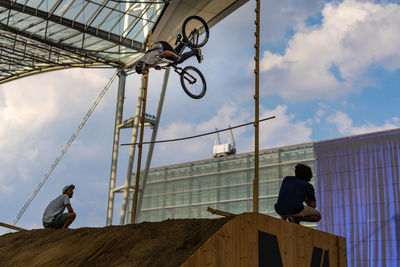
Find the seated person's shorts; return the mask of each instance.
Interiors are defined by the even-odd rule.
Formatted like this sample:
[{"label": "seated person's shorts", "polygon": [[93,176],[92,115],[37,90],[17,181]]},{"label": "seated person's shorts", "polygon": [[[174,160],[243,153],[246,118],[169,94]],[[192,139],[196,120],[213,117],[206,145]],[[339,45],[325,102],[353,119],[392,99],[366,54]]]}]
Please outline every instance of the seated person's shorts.
[{"label": "seated person's shorts", "polygon": [[61,212],[53,218],[52,222],[48,223],[43,222],[44,229],[45,228],[53,228],[58,229],[62,227],[67,219],[68,215],[68,213],[63,213]]},{"label": "seated person's shorts", "polygon": [[315,209],[309,206],[304,206],[303,210],[300,212],[296,214],[285,215],[281,215],[282,218],[286,219],[288,217],[305,217],[315,215],[320,216],[320,212]]}]

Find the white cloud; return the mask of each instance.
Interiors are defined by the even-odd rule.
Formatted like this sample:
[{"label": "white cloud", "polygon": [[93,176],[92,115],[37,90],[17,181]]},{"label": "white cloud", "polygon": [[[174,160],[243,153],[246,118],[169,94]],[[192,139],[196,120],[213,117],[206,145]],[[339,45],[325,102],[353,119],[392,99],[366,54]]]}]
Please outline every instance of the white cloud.
[{"label": "white cloud", "polygon": [[[1,85],[0,124],[0,151],[0,167],[4,170],[0,174],[0,182],[4,182],[4,186],[0,188],[0,192],[7,192],[14,188],[12,184],[29,180],[32,175],[32,166],[28,167],[30,163],[41,162],[49,156],[49,151],[54,151],[51,146],[52,140],[47,139],[48,135],[56,132],[57,125],[61,125],[72,118],[78,123],[89,108],[100,91],[105,85],[109,75],[105,75],[104,71],[94,70],[71,69],[62,71],[52,72],[25,78]],[[12,181],[8,178],[14,169]],[[62,144],[58,144],[56,150],[61,149]]]},{"label": "white cloud", "polygon": [[314,116],[313,121],[317,123],[321,123],[321,121],[328,111],[329,107],[328,105],[322,103],[318,103],[318,109],[316,113],[315,114],[315,118]]},{"label": "white cloud", "polygon": [[263,110],[260,116],[263,118],[271,116],[275,116],[277,118],[261,123],[260,126],[260,148],[271,148],[279,146],[283,146],[308,142],[312,141],[311,140],[311,135],[312,131],[310,126],[308,126],[306,122],[302,121],[294,121],[295,117],[293,114],[287,114],[287,106],[283,105],[279,105],[273,110]]},{"label": "white cloud", "polygon": [[[249,117],[248,111],[239,111],[233,103],[228,103],[220,108],[215,116],[206,121],[198,123],[180,122],[172,122],[167,127],[159,129],[158,139],[161,140],[171,139],[196,135],[214,131],[216,128],[221,129],[240,124],[247,121]],[[212,150],[214,143],[217,138],[216,134],[206,136],[185,141],[172,142],[167,144],[158,144],[159,153],[152,158],[162,164],[170,163],[183,162],[204,158],[208,158],[212,156]],[[233,130],[235,140],[240,139],[240,135],[247,129],[241,128]],[[228,132],[222,132],[220,135],[222,144],[228,142],[229,134]],[[158,158],[160,154],[164,158]]]},{"label": "white cloud", "polygon": [[15,186],[11,185],[6,185],[2,184],[1,186],[0,184],[0,190],[2,193],[6,193],[7,194],[12,192],[15,188]]},{"label": "white cloud", "polygon": [[276,66],[280,66],[285,67],[284,64],[285,64],[284,57],[280,55],[276,54],[273,54],[269,51],[265,51],[263,55],[262,61],[260,67],[260,68],[262,72],[266,72],[272,69]]},{"label": "white cloud", "polygon": [[305,27],[302,31],[297,32],[290,41],[284,55],[274,54],[268,51],[264,52],[264,56],[261,62],[264,78],[263,89],[265,93],[278,93],[287,100],[330,99],[337,98],[358,90],[370,82],[364,75],[370,66],[380,66],[389,70],[394,70],[400,68],[400,53],[398,49],[400,45],[400,5],[394,4],[382,5],[364,1],[345,0],[338,5],[327,3],[322,11],[323,18],[322,23],[318,29]]},{"label": "white cloud", "polygon": [[[259,144],[260,149],[270,148],[292,144],[297,144],[311,141],[311,127],[304,121],[295,121],[295,115],[287,113],[287,107],[283,105],[278,105],[274,110],[267,110],[261,107],[260,119],[275,116],[277,118],[261,122],[259,129]],[[233,105],[227,104],[221,108],[215,116],[206,121],[197,124],[182,122],[175,122],[160,130],[158,139],[162,140],[195,135],[212,131],[216,128],[221,129],[229,126],[233,126],[253,121],[254,119],[253,114],[245,110],[240,110]],[[168,164],[208,158],[212,157],[212,148],[217,138],[216,134],[215,135],[192,139],[188,141],[182,141],[156,145],[157,152],[153,155],[153,160],[157,161],[158,166]],[[238,153],[248,152],[254,150],[254,127],[251,125],[247,127],[237,128],[233,130],[234,137]],[[221,139],[221,143],[227,143],[230,138],[229,131],[220,133]]]},{"label": "white cloud", "polygon": [[363,125],[359,126],[355,126],[353,120],[345,113],[341,111],[336,111],[335,113],[327,117],[327,122],[334,124],[337,128],[340,133],[344,135],[354,135],[366,133],[371,132],[386,130],[400,127],[400,118],[394,117],[389,120],[385,121],[383,125],[379,126],[372,123],[368,122]]}]

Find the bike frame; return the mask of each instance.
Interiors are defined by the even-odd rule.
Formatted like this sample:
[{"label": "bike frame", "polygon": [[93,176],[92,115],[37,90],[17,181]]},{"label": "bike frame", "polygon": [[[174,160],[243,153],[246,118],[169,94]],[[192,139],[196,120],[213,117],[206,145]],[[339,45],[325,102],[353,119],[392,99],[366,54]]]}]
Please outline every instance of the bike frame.
[{"label": "bike frame", "polygon": [[197,37],[197,40],[199,36],[199,32],[198,30],[196,31],[192,31],[187,39],[188,40],[179,40],[179,37],[177,37],[177,41],[175,43],[179,42],[179,44],[175,47],[180,46],[178,45],[182,43],[184,44],[179,53],[177,54],[180,56],[182,55],[184,50],[188,47],[191,51],[194,51],[194,48],[189,45],[189,42],[193,40]]},{"label": "bike frame", "polygon": [[[194,77],[189,73],[183,70],[183,68],[177,66],[175,62],[174,61],[163,58],[160,58],[160,60],[164,63],[168,63],[164,66],[159,66],[163,69],[165,69],[168,67],[173,67],[175,72],[179,74],[177,75],[183,76],[181,75],[185,74],[184,77],[188,82],[192,84],[195,82],[196,82],[196,78]],[[190,77],[191,79],[191,80],[189,79]]]}]

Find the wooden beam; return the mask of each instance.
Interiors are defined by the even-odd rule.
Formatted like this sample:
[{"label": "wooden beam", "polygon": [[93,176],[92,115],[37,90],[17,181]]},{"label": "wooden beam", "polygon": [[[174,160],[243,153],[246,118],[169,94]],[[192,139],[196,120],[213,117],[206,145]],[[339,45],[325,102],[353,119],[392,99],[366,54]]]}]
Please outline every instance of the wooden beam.
[{"label": "wooden beam", "polygon": [[11,229],[19,231],[24,231],[27,229],[25,229],[11,225],[5,223],[1,223],[0,221],[0,226],[1,226]]},{"label": "wooden beam", "polygon": [[219,210],[214,209],[210,207],[208,207],[207,210],[208,211],[213,214],[217,214],[222,216],[229,217],[235,216],[235,214]]}]

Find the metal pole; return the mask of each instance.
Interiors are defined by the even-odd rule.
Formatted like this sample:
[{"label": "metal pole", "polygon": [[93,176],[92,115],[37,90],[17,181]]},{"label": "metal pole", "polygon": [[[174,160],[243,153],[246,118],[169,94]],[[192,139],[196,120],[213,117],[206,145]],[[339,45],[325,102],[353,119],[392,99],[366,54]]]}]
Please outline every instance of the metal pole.
[{"label": "metal pole", "polygon": [[132,223],[134,223],[136,218],[137,206],[137,202],[139,190],[140,171],[141,167],[142,149],[144,130],[145,115],[146,107],[146,102],[148,79],[148,74],[146,74],[142,76],[145,81],[144,80],[142,107],[141,117],[140,134],[138,148],[138,158],[137,165],[136,178],[134,192],[134,196],[132,204],[131,224]]},{"label": "metal pole", "polygon": [[255,48],[256,52],[254,59],[255,61],[255,71],[254,69],[255,77],[255,93],[254,97],[255,101],[255,120],[254,124],[255,130],[255,148],[254,155],[255,153],[254,162],[254,169],[253,192],[253,212],[259,212],[259,203],[258,199],[259,187],[259,121],[259,62],[259,50],[260,18],[260,0],[256,0],[257,5],[255,10],[256,16],[255,24],[256,26],[256,32],[254,33],[256,38]]},{"label": "metal pole", "polygon": [[[127,205],[129,198],[129,193],[131,185],[132,174],[133,166],[135,151],[136,145],[135,147],[134,145],[130,147],[130,153],[127,173],[124,192],[121,211],[120,219],[120,223],[121,225],[125,224],[126,219],[126,215]],[[141,81],[141,85],[139,91],[138,99],[137,103],[136,112],[134,119],[132,137],[131,141],[133,142],[131,143],[136,143],[139,123],[140,114],[142,106],[143,92],[144,85],[145,81],[143,77],[142,77]]]},{"label": "metal pole", "polygon": [[[141,166],[142,150],[143,141],[144,127],[145,118],[147,90],[148,84],[148,71],[146,74],[142,75],[143,83],[143,89],[142,108],[141,117],[140,134],[138,148],[138,156],[136,176],[135,186],[134,190],[134,194],[132,204],[131,223],[133,224],[135,222],[137,209],[137,203],[139,191],[140,170]],[[153,32],[149,31],[147,41],[147,51],[151,44],[151,37],[152,33]]]},{"label": "metal pole", "polygon": [[168,67],[165,72],[164,77],[162,88],[161,90],[159,102],[156,115],[156,119],[155,124],[152,131],[151,142],[149,146],[146,163],[144,170],[142,184],[141,193],[139,197],[137,208],[137,218],[139,218],[139,214],[141,207],[143,196],[144,193],[147,180],[149,168],[151,163],[152,155],[154,147],[154,143],[157,135],[159,124],[160,119],[164,101],[169,76],[170,72],[170,68]]},{"label": "metal pole", "polygon": [[122,120],[123,107],[125,91],[126,74],[123,70],[119,70],[119,80],[117,101],[114,132],[114,137],[112,157],[112,161],[110,179],[109,194],[108,203],[107,218],[106,225],[108,226],[112,224],[113,211],[114,203],[114,194],[113,189],[115,188],[117,165],[118,154],[119,142],[119,138],[120,130],[119,125],[121,124]]}]

